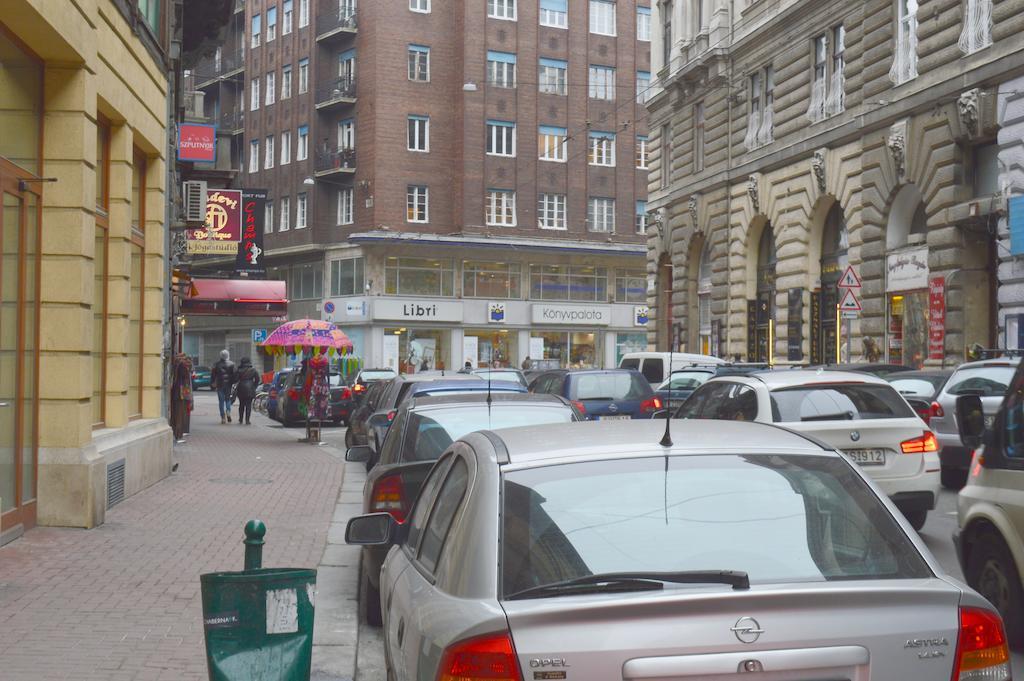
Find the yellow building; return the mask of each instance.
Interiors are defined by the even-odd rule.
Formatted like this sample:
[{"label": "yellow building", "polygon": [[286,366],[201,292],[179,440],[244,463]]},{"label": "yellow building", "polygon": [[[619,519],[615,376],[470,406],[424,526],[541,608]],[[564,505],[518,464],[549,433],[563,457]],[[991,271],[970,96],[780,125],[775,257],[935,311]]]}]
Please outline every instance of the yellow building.
[{"label": "yellow building", "polygon": [[171,435],[161,411],[162,364],[165,274],[164,241],[168,103],[166,3],[155,0],[3,0],[0,7],[0,399],[0,545],[37,524],[82,527],[100,525],[109,506],[168,475],[171,462]]}]

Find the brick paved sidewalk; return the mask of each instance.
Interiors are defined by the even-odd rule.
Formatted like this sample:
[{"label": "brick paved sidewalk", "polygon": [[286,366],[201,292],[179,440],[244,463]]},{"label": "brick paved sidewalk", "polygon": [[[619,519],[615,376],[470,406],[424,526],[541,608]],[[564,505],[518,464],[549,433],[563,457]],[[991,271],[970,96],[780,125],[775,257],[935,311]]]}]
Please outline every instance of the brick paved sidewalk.
[{"label": "brick paved sidewalk", "polygon": [[321,557],[343,477],[344,464],[336,450],[297,443],[301,429],[285,429],[254,413],[253,426],[220,425],[214,396],[199,395],[187,444],[174,446],[178,472],[109,510],[104,525],[92,530],[38,528],[0,550],[0,677],[5,681],[64,679],[87,680],[206,679],[199,576],[203,572],[242,569],[242,527],[247,518],[260,517],[267,525],[264,566],[316,567]]}]

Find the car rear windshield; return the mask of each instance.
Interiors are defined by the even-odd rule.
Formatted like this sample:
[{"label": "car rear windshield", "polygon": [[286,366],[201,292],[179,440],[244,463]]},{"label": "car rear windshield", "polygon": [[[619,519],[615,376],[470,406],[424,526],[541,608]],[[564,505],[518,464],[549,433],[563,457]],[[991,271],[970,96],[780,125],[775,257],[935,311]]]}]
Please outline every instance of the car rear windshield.
[{"label": "car rear windshield", "polygon": [[828,385],[801,386],[774,390],[770,393],[774,422],[904,418],[917,416],[891,386],[878,384],[832,384]]},{"label": "car rear windshield", "polygon": [[456,440],[471,432],[484,429],[488,430],[555,423],[569,423],[573,418],[573,411],[567,406],[537,406],[526,404],[493,406],[489,410],[485,404],[465,405],[443,410],[434,409],[424,412],[415,412],[411,415],[403,447],[402,460],[407,461],[435,461]]},{"label": "car rear windshield", "polygon": [[950,379],[946,391],[952,395],[1004,396],[1017,367],[1010,365],[990,365],[988,366],[968,367],[956,371]]},{"label": "car rear windshield", "polygon": [[887,510],[848,463],[838,457],[769,455],[711,455],[621,459],[553,465],[504,473],[501,549],[501,583],[506,596],[525,589],[597,573],[646,571],[733,570],[746,571],[752,583],[921,578],[932,576],[927,564]]},{"label": "car rear windshield", "polygon": [[620,363],[620,368],[638,370],[640,366],[640,358],[629,358],[623,359]]},{"label": "car rear windshield", "polygon": [[586,373],[575,376],[571,382],[572,399],[581,400],[636,400],[645,399],[653,394],[650,384],[645,381],[642,376],[629,372],[609,372],[607,373]]},{"label": "car rear windshield", "polygon": [[358,378],[362,381],[391,379],[398,375],[392,371],[380,370],[382,371],[362,371]]},{"label": "car rear windshield", "polygon": [[715,375],[711,372],[703,371],[680,371],[672,374],[669,380],[662,384],[659,389],[684,390],[694,390]]}]

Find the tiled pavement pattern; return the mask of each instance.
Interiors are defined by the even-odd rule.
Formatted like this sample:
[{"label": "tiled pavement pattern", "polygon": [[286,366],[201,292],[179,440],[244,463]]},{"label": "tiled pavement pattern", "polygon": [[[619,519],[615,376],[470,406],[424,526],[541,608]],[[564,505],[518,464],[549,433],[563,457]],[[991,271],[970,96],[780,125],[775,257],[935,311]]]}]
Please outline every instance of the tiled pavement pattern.
[{"label": "tiled pavement pattern", "polygon": [[316,567],[322,556],[345,467],[336,450],[296,443],[301,429],[285,430],[258,416],[252,426],[220,425],[214,397],[204,394],[198,398],[187,443],[174,446],[178,472],[109,510],[104,525],[92,530],[38,528],[0,550],[0,679],[7,681],[76,680],[206,680],[199,573],[241,569],[243,560],[242,529],[246,520],[257,516],[268,525],[263,566]]}]

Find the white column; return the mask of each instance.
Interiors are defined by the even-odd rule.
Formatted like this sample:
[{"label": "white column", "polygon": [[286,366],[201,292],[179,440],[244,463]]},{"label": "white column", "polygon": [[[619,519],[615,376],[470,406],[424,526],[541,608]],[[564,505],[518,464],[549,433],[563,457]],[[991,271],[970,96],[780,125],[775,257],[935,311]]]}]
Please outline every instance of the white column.
[{"label": "white column", "polygon": [[458,328],[453,328],[450,335],[451,341],[450,357],[447,363],[447,368],[452,371],[459,371],[464,365],[466,359],[463,355],[464,330],[460,327]]},{"label": "white column", "polygon": [[[530,330],[520,330],[514,333],[518,333],[518,362],[517,367],[521,367],[527,356],[529,356]],[[542,359],[535,357],[531,359]]]},{"label": "white column", "polygon": [[615,332],[609,331],[605,333],[604,368],[616,368],[616,345],[617,333]]}]

